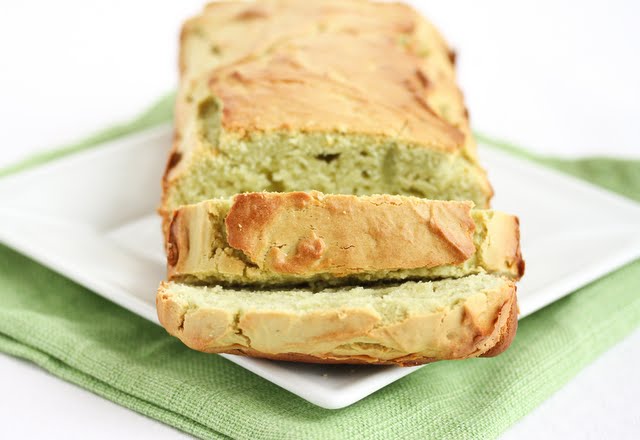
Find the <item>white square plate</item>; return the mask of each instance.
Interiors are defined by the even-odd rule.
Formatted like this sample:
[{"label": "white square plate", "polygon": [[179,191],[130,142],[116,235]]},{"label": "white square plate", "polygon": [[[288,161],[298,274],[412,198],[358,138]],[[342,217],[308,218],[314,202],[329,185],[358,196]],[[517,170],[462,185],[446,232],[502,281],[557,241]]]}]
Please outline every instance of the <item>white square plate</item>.
[{"label": "white square plate", "polygon": [[[157,323],[154,300],[156,289],[165,272],[159,217],[154,213],[160,197],[160,181],[172,135],[172,127],[164,126],[82,152],[7,178],[0,180],[0,241],[46,265],[146,319]],[[481,147],[481,156],[495,189],[494,207],[520,216],[522,230],[522,246],[527,265],[526,276],[519,286],[518,294],[522,318],[610,271],[640,256],[640,205],[591,185],[487,147]],[[229,355],[223,355],[229,360],[321,407],[332,409],[348,406],[419,368],[311,365],[269,361]]]}]

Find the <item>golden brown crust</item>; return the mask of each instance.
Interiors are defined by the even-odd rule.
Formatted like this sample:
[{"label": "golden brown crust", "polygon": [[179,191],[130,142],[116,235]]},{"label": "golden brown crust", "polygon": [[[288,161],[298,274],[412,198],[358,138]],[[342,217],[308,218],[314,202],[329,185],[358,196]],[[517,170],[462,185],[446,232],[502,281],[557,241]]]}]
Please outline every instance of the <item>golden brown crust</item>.
[{"label": "golden brown crust", "polygon": [[500,338],[497,344],[495,345],[489,350],[482,355],[482,357],[493,357],[502,353],[510,346],[514,339],[517,332],[518,324],[518,319],[519,309],[517,303],[514,302],[510,304],[509,317],[505,325],[502,329]]},{"label": "golden brown crust", "polygon": [[[219,99],[223,107],[222,124],[225,130],[242,133],[281,130],[309,132],[330,132],[341,131],[393,138],[431,148],[455,153],[464,145],[465,134],[436,113],[427,99],[431,85],[421,58],[407,51],[392,37],[385,35],[362,35],[355,39],[352,34],[338,33],[324,33],[312,37],[300,38],[270,52],[268,56],[243,61],[215,70],[209,80],[210,92]],[[367,62],[353,63],[359,58]]]},{"label": "golden brown crust", "polygon": [[[327,358],[307,354],[295,353],[285,353],[273,354],[261,352],[248,348],[243,349],[233,349],[223,352],[229,354],[261,358],[279,361],[311,363],[320,364],[341,364],[364,365],[395,365],[404,367],[417,366],[438,361],[439,359],[431,357],[412,357],[398,358],[391,360],[383,360],[361,356],[357,357]],[[516,335],[518,324],[518,307],[516,302],[509,303],[507,324],[502,328],[500,338],[496,344],[486,352],[478,357],[494,357],[504,352],[509,347]]]},{"label": "golden brown crust", "polygon": [[520,240],[520,231],[519,218],[499,211],[494,211],[492,217],[487,221],[486,228],[486,234],[493,238],[489,241],[484,243],[481,247],[480,251],[484,265],[491,271],[503,273],[515,273],[514,279],[519,279],[524,275],[525,267],[525,263],[521,253]]},{"label": "golden brown crust", "polygon": [[514,283],[505,281],[500,288],[485,294],[473,295],[461,301],[452,299],[441,308],[427,312],[416,312],[383,324],[376,313],[368,309],[345,307],[304,312],[289,310],[252,309],[250,304],[242,313],[231,307],[214,303],[198,304],[197,300],[187,300],[175,295],[168,284],[161,285],[156,299],[159,320],[169,333],[179,338],[189,347],[203,352],[238,354],[280,360],[323,363],[393,364],[407,366],[447,359],[461,359],[483,356],[493,356],[505,350],[513,339],[517,328],[517,306]]},{"label": "golden brown crust", "polygon": [[[264,0],[257,2],[215,2],[208,4],[200,14],[184,23],[180,37],[180,71],[182,75],[196,76],[218,66],[228,64],[267,51],[278,44],[290,39],[327,33],[345,32],[354,34],[363,33],[378,33],[408,36],[404,43],[416,52],[423,53],[433,50],[435,56],[445,56],[452,63],[445,43],[432,26],[419,16],[410,6],[400,3],[388,3],[346,0],[307,1],[303,0]],[[427,37],[431,47],[416,46],[418,42],[412,38]]]},{"label": "golden brown crust", "polygon": [[517,266],[518,279],[524,276],[526,265],[521,252],[520,241],[520,227],[519,218],[516,216],[515,220],[517,227],[517,246],[513,260],[516,268]]},{"label": "golden brown crust", "polygon": [[232,248],[242,251],[253,264],[266,271],[288,274],[334,273],[338,276],[369,271],[436,267],[441,265],[462,263],[474,253],[473,233],[475,226],[470,214],[471,204],[457,201],[431,201],[405,197],[384,195],[363,197],[347,195],[326,195],[314,191],[283,193],[250,193],[237,195],[225,220],[227,241]]},{"label": "golden brown crust", "polygon": [[279,361],[308,363],[321,364],[336,364],[359,365],[387,365],[410,366],[416,366],[437,361],[439,359],[429,358],[417,358],[405,361],[400,358],[388,361],[373,358],[361,357],[325,358],[307,354],[295,353],[287,353],[273,354],[261,352],[251,349],[233,349],[221,353],[267,359]]},{"label": "golden brown crust", "polygon": [[[189,240],[187,228],[182,225],[182,217],[183,217],[180,210],[174,212],[172,221],[169,226],[168,239],[166,242],[165,248],[167,256],[167,263],[170,268],[177,265],[180,260],[180,255],[188,254],[190,241]],[[179,242],[183,248],[182,252],[180,251],[180,247]]]},{"label": "golden brown crust", "polygon": [[516,217],[497,211],[471,211],[469,202],[429,200],[403,196],[372,196],[326,195],[315,191],[283,193],[245,193],[230,199],[216,199],[182,207],[175,212],[168,244],[168,277],[173,280],[275,285],[327,281],[334,285],[383,279],[422,279],[455,277],[484,272],[500,274],[515,279],[521,277],[522,259],[520,252],[518,221]]}]

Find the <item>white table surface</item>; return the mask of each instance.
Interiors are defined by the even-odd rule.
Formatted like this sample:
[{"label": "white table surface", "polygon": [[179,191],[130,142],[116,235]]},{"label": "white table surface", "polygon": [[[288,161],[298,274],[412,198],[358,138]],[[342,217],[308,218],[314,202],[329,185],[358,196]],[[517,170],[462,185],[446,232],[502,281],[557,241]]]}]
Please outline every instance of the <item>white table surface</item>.
[{"label": "white table surface", "polygon": [[[640,114],[640,3],[628,1],[538,2],[435,0],[415,3],[440,27],[459,53],[459,74],[475,128],[542,152],[567,156],[598,154],[640,157],[639,125],[636,119]],[[3,0],[0,4],[0,148],[0,167],[33,153],[72,141],[119,120],[125,121],[176,84],[176,43],[180,21],[198,10],[202,1],[74,1],[70,0],[10,2]],[[26,362],[0,354],[0,438],[179,438],[186,435],[60,380]],[[507,439],[571,438],[640,438],[640,381],[636,372],[640,359],[640,331],[636,331],[581,372],[571,382],[505,433]]]}]

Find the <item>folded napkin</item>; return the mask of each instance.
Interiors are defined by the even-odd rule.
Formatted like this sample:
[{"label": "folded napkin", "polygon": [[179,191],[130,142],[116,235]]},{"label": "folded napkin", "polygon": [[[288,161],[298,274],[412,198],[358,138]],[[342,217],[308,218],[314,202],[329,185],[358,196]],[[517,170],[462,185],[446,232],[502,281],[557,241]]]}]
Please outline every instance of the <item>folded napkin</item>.
[{"label": "folded napkin", "polygon": [[[640,259],[522,320],[512,347],[497,358],[442,362],[429,365],[357,403],[342,410],[322,410],[219,356],[191,351],[160,328],[0,244],[0,350],[34,362],[50,372],[124,406],[202,438],[276,439],[387,438],[494,438],[542,402],[599,355],[637,327],[640,320]],[[530,159],[567,172],[640,201],[640,161],[604,159],[563,160],[537,157],[520,151]],[[171,97],[167,97],[134,122],[105,131],[81,143],[31,159],[1,172],[8,174],[171,119]],[[512,148],[488,139],[484,140],[503,148]]]}]

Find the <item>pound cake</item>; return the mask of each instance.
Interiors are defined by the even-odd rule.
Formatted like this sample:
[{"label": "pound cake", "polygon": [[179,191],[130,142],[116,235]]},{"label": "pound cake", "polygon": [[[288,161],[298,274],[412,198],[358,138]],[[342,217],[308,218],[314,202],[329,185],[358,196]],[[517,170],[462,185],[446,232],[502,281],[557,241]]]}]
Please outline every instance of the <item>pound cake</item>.
[{"label": "pound cake", "polygon": [[523,274],[518,217],[489,209],[493,191],[477,158],[467,110],[455,78],[455,56],[435,28],[408,5],[357,0],[261,0],[253,2],[214,2],[183,25],[180,41],[180,83],[175,106],[175,137],[162,182],[161,213],[169,278],[159,286],[156,299],[159,320],[168,332],[195,350],[304,362],[416,365],[433,361],[497,355],[509,347],[517,328],[516,282]]},{"label": "pound cake", "polygon": [[179,206],[244,192],[318,190],[326,193],[359,194],[397,194],[447,200],[472,200],[478,208],[487,208],[492,192],[485,173],[476,160],[476,150],[462,96],[456,84],[452,53],[434,27],[407,5],[357,1],[311,1],[279,0],[253,3],[227,2],[209,4],[201,15],[185,24],[182,34],[181,61],[182,79],[176,106],[175,140],[164,178],[164,194],[161,208],[166,232],[171,213]]},{"label": "pound cake", "polygon": [[247,193],[224,199],[216,199],[182,207],[175,211],[171,224],[168,243],[168,274],[170,280],[195,283],[221,283],[229,285],[279,285],[320,282],[333,285],[386,280],[456,278],[475,273],[493,273],[516,279],[522,275],[523,266],[519,244],[519,226],[517,217],[492,210],[472,210],[471,202],[449,201],[434,201],[412,197],[383,195],[370,196],[328,195],[315,192]]}]

